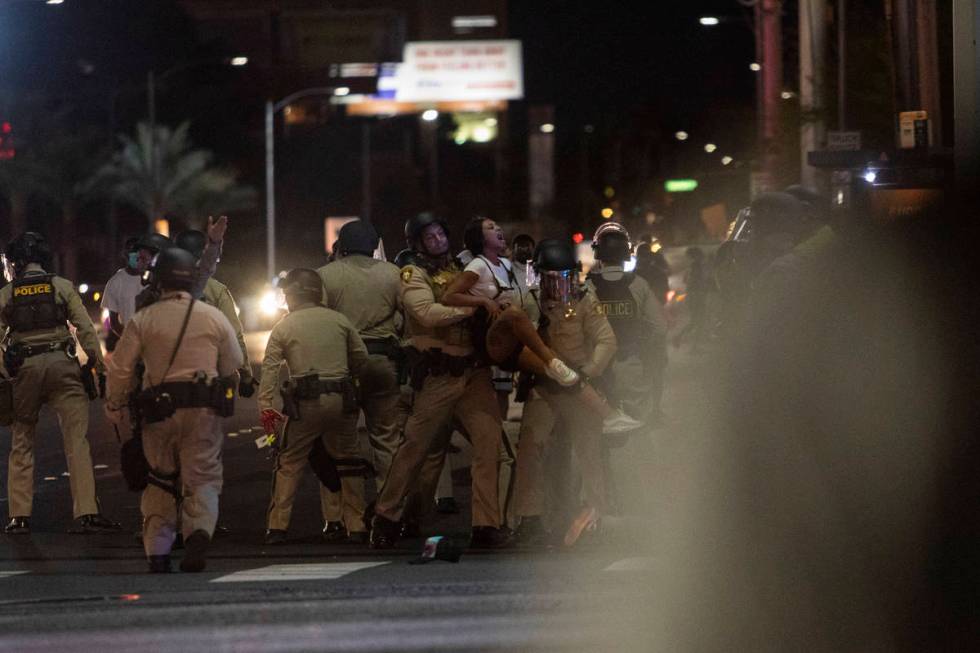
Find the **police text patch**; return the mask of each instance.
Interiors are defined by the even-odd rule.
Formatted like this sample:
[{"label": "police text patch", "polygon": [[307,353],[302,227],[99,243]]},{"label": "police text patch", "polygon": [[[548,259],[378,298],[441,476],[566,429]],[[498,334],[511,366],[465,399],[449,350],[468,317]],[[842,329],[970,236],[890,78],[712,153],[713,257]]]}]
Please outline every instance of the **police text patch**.
[{"label": "police text patch", "polygon": [[13,297],[26,296],[31,296],[45,294],[49,294],[53,292],[51,284],[47,283],[38,283],[40,284],[23,285],[14,287],[13,292]]}]

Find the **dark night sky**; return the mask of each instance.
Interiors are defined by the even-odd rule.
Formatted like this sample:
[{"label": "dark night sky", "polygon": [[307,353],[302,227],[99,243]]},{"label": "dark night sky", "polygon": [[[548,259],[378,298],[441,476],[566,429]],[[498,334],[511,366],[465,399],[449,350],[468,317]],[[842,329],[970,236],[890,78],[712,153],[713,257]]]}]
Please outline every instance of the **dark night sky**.
[{"label": "dark night sky", "polygon": [[[665,132],[700,127],[706,113],[726,103],[752,106],[755,83],[748,65],[753,55],[753,38],[743,10],[734,0],[635,3],[540,0],[511,3],[511,33],[523,40],[526,65],[525,88],[529,102],[556,102],[560,120],[578,124],[595,121],[638,104],[653,106],[662,119]],[[719,27],[707,28],[698,25],[698,16],[709,13],[728,18]],[[717,125],[719,133],[726,125]]]},{"label": "dark night sky", "polygon": [[[735,0],[702,0],[636,3],[574,0],[511,1],[509,22],[511,37],[523,39],[526,68],[525,88],[528,102],[556,102],[560,122],[580,123],[593,122],[637,104],[655,107],[666,131],[699,127],[705,113],[727,103],[752,105],[753,77],[747,66],[752,56],[752,38],[743,10]],[[95,64],[97,78],[136,78],[152,64],[167,66],[170,59],[191,46],[190,26],[172,8],[172,3],[124,0],[71,0],[51,8],[38,1],[0,0],[0,86],[14,84],[69,89],[80,82],[77,62],[84,59]],[[703,28],[696,21],[705,12],[730,18],[717,28]]]}]

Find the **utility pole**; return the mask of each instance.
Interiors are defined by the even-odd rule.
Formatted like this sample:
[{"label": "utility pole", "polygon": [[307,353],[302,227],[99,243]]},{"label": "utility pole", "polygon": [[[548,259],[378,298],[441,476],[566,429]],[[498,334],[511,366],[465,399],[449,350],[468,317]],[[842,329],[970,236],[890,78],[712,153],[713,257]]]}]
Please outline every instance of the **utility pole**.
[{"label": "utility pole", "polygon": [[807,154],[822,147],[825,136],[825,128],[823,112],[825,107],[824,61],[826,50],[826,19],[827,9],[826,0],[799,0],[799,59],[801,119],[800,146],[800,180],[802,185],[816,189],[821,186],[818,179],[818,170],[807,163]]},{"label": "utility pole", "polygon": [[980,167],[977,162],[980,149],[980,74],[980,51],[977,47],[977,41],[980,37],[980,12],[974,0],[953,0],[954,117],[955,132],[954,149],[957,183],[964,187],[976,183],[980,177]]},{"label": "utility pole", "polygon": [[782,0],[759,0],[756,4],[755,18],[758,62],[762,67],[759,71],[760,79],[756,89],[759,94],[758,139],[759,155],[761,162],[758,171],[760,175],[755,191],[775,190],[777,183],[777,171],[779,167],[780,131],[779,127],[782,84],[782,60],[781,27]]},{"label": "utility pole", "polygon": [[847,112],[846,97],[847,63],[846,0],[837,0],[837,9],[836,14],[838,45],[838,111],[837,130],[842,131],[846,130],[846,116]]}]

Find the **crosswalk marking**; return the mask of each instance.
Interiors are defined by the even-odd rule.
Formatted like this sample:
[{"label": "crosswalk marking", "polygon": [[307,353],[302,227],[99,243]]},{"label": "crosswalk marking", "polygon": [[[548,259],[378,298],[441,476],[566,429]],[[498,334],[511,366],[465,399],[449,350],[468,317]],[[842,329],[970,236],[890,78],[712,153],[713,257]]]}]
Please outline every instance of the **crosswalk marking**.
[{"label": "crosswalk marking", "polygon": [[18,575],[29,573],[28,571],[22,570],[20,571],[0,571],[0,579],[1,579]]},{"label": "crosswalk marking", "polygon": [[337,579],[354,572],[387,564],[391,561],[374,562],[313,563],[307,564],[279,564],[254,569],[235,572],[212,580],[211,582],[257,582],[280,581],[309,580],[326,580]]},{"label": "crosswalk marking", "polygon": [[655,569],[656,559],[651,557],[634,557],[632,558],[627,558],[614,562],[604,569],[604,571],[642,571]]}]

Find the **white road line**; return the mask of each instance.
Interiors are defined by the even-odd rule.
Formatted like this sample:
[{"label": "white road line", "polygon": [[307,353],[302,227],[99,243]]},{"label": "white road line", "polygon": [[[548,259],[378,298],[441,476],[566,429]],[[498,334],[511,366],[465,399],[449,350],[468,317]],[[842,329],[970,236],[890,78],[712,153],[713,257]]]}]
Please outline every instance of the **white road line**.
[{"label": "white road line", "polygon": [[324,580],[337,579],[354,572],[387,564],[391,561],[381,561],[379,562],[318,563],[304,564],[286,564],[274,565],[248,570],[240,571],[214,579],[210,582],[256,582],[310,580]]},{"label": "white road line", "polygon": [[0,579],[24,574],[29,573],[28,571],[0,571]]},{"label": "white road line", "polygon": [[656,565],[656,558],[650,557],[634,557],[620,560],[613,563],[604,569],[604,571],[642,571],[655,569]]}]

